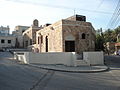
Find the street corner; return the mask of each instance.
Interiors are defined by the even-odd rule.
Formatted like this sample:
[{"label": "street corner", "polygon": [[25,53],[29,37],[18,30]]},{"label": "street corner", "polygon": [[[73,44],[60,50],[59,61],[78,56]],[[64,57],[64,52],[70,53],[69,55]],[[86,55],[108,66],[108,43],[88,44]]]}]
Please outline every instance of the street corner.
[{"label": "street corner", "polygon": [[75,67],[71,66],[59,65],[47,65],[43,64],[45,65],[39,64],[30,64],[28,65],[33,66],[39,68],[50,70],[58,71],[63,72],[67,72],[80,73],[91,73],[104,72],[109,70],[109,67],[105,66],[105,65],[91,66],[79,66]]}]

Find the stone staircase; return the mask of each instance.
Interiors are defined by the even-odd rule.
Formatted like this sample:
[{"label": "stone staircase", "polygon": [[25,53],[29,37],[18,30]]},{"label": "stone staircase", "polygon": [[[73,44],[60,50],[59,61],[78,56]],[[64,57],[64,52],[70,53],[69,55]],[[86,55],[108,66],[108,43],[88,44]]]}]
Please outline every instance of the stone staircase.
[{"label": "stone staircase", "polygon": [[83,54],[76,54],[77,59],[76,57],[77,60],[75,62],[75,66],[89,66],[89,64],[84,60],[83,59]]},{"label": "stone staircase", "polygon": [[75,66],[89,66],[89,64],[84,60],[76,60],[75,62]]}]

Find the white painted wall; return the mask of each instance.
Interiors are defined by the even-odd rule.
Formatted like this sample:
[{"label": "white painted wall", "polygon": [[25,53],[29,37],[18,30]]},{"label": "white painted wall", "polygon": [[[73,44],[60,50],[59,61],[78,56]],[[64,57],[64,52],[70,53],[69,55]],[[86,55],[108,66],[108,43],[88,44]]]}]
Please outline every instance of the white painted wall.
[{"label": "white painted wall", "polygon": [[18,52],[14,53],[15,60],[16,59],[23,62],[27,64],[33,63],[36,64],[34,63],[39,64],[62,64],[70,66],[74,66],[74,63],[76,59],[76,56],[74,52],[66,52],[68,53],[64,52],[57,52],[53,53],[55,52],[42,53],[38,53],[28,52],[24,52],[24,55],[19,55],[20,52]]},{"label": "white painted wall", "polygon": [[76,54],[69,52],[68,53],[62,52],[58,52],[52,53],[54,52],[42,53],[34,53],[30,52],[29,55],[29,63],[33,63],[48,64],[62,64],[70,66],[74,66],[74,60],[72,59],[75,59],[74,55]]},{"label": "white painted wall", "polygon": [[[18,59],[16,60],[23,62],[27,64],[29,64],[29,55],[28,54],[30,53],[26,52],[14,52],[14,59]],[[23,55],[21,54],[19,53],[23,53]]]},{"label": "white painted wall", "polygon": [[93,65],[104,65],[104,57],[103,52],[83,52],[83,60],[85,60],[88,64]]},{"label": "white painted wall", "polygon": [[[14,53],[15,60],[16,59],[23,62],[27,64],[32,64],[32,63],[36,64],[34,63],[39,64],[63,64],[69,66],[77,66],[76,62],[77,58],[76,60],[76,54],[73,52],[55,52],[41,53],[25,52],[18,52]],[[84,64],[88,65],[103,65],[104,63],[104,59],[103,52],[83,52],[83,61],[88,62]],[[18,53],[20,53],[25,53],[22,55]],[[83,63],[79,64],[82,65],[82,64]]]}]

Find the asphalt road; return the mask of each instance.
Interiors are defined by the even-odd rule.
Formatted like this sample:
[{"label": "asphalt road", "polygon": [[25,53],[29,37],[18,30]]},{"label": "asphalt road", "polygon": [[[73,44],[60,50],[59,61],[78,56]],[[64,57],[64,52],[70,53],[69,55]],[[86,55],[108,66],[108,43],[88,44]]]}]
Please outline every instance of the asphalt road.
[{"label": "asphalt road", "polygon": [[13,56],[8,52],[0,52],[0,90],[120,90],[120,57],[116,56],[106,56],[105,59],[107,60],[105,60],[110,68],[111,68],[110,71],[97,73],[74,73],[60,72],[48,70],[46,70],[19,63],[19,62],[12,59]]}]

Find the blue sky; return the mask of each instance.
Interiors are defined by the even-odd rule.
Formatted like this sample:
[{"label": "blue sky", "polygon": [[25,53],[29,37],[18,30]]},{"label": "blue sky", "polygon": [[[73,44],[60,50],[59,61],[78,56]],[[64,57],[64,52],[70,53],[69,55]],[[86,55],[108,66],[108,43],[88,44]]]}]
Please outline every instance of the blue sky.
[{"label": "blue sky", "polygon": [[31,25],[33,20],[36,19],[38,19],[40,24],[42,25],[46,23],[53,23],[59,20],[64,19],[70,16],[74,15],[74,9],[76,14],[85,15],[87,18],[87,22],[91,22],[95,29],[101,28],[106,29],[109,21],[111,21],[110,20],[118,2],[118,0],[0,0],[0,25],[5,26],[9,25],[11,30],[12,31],[13,31],[15,26],[20,25],[24,25],[29,26]]}]

